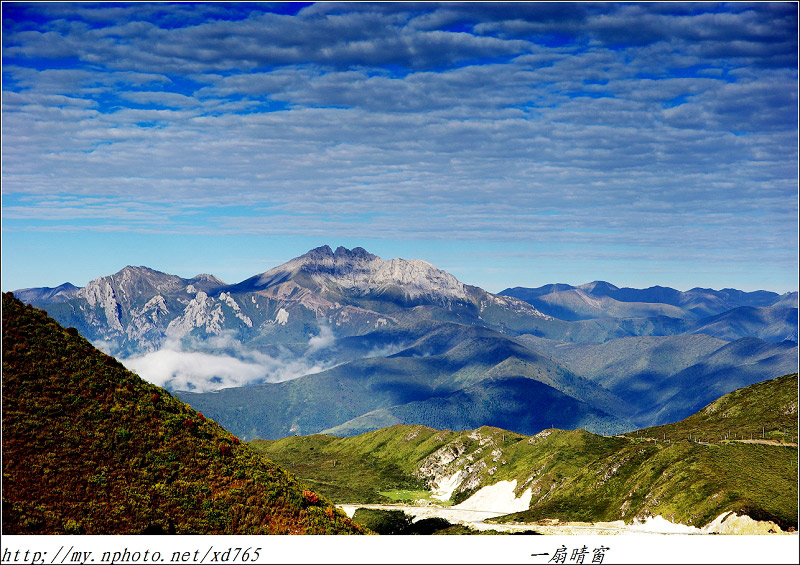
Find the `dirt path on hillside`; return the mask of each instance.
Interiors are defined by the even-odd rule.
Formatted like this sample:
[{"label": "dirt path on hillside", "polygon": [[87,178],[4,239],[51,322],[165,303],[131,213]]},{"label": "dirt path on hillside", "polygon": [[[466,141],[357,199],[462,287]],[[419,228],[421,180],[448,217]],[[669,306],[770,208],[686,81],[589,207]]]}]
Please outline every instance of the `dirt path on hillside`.
[{"label": "dirt path on hillside", "polygon": [[753,444],[759,444],[776,446],[785,447],[796,447],[799,445],[797,443],[787,442],[780,442],[776,440],[756,439],[744,439],[740,440],[736,439],[731,441]]}]

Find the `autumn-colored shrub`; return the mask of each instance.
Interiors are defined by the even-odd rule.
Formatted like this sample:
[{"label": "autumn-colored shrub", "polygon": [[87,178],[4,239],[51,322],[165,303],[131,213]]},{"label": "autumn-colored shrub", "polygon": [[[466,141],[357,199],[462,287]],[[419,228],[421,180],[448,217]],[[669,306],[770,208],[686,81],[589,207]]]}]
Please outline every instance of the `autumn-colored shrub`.
[{"label": "autumn-colored shrub", "polygon": [[319,501],[319,497],[315,492],[308,490],[304,490],[302,494],[305,501],[311,504],[317,504]]}]

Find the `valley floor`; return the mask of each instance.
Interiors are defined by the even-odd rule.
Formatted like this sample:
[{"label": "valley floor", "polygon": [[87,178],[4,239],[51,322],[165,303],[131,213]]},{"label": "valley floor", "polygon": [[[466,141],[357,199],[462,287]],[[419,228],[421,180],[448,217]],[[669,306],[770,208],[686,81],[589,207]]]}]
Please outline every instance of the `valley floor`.
[{"label": "valley floor", "polygon": [[630,525],[621,520],[610,522],[562,522],[558,520],[540,520],[535,523],[499,524],[484,521],[498,517],[505,513],[483,510],[477,510],[431,505],[420,506],[392,504],[342,504],[337,505],[351,518],[358,508],[365,508],[385,510],[400,510],[412,516],[415,521],[432,517],[444,518],[450,522],[465,525],[479,531],[493,530],[503,532],[515,532],[530,531],[546,535],[627,535],[631,534],[690,535],[730,534],[739,535],[757,535],[774,534],[797,535],[784,532],[772,522],[756,521],[747,516],[738,516],[726,512],[702,529],[682,524],[676,524],[659,516],[649,518],[643,522],[636,520]]}]

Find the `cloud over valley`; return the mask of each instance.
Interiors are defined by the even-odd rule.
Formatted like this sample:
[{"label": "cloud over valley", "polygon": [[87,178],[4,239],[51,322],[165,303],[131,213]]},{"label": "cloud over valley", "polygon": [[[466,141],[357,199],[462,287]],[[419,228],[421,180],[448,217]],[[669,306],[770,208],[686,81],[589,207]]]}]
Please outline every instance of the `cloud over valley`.
[{"label": "cloud over valley", "polygon": [[[125,366],[149,382],[168,389],[202,392],[269,382],[280,382],[319,372],[335,365],[333,361],[312,360],[305,356],[294,355],[287,349],[282,350],[280,355],[271,356],[244,345],[230,332],[204,340],[190,339],[183,342],[176,340],[168,341],[157,351],[120,359]],[[318,337],[311,337],[309,344],[311,351],[316,351],[333,341],[323,343]]]}]

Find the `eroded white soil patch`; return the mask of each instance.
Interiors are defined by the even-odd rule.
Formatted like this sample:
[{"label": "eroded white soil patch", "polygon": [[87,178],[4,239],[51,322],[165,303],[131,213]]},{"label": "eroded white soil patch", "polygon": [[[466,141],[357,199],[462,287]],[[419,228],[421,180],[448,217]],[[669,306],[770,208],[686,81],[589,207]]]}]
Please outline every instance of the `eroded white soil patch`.
[{"label": "eroded white soil patch", "polygon": [[462,480],[461,471],[458,471],[452,475],[444,477],[438,481],[431,497],[442,501],[446,501],[450,499],[454,491],[460,484]]},{"label": "eroded white soil patch", "polygon": [[464,510],[476,510],[508,514],[528,510],[532,496],[531,488],[526,489],[519,498],[515,494],[517,483],[516,479],[511,481],[505,480],[482,488],[464,502],[454,506],[455,509]]}]

